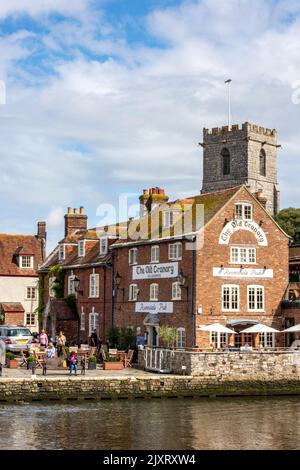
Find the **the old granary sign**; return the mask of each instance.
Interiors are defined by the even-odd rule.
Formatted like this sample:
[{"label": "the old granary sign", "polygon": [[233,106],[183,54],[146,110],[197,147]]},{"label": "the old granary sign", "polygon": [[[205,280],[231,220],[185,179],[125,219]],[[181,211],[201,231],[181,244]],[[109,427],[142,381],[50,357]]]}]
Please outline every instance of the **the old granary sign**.
[{"label": "the old granary sign", "polygon": [[236,232],[240,230],[245,230],[252,233],[256,238],[258,245],[263,246],[268,246],[268,243],[266,235],[261,226],[254,221],[238,219],[234,219],[226,224],[222,230],[219,239],[219,244],[228,244],[232,235]]},{"label": "the old granary sign", "polygon": [[173,278],[178,276],[178,262],[172,262],[170,263],[159,263],[155,264],[155,263],[143,265],[136,265],[132,267],[132,280],[145,279],[168,278]]},{"label": "the old granary sign", "polygon": [[240,279],[244,278],[247,279],[262,279],[273,278],[273,269],[257,268],[235,268],[213,267],[213,277],[220,277]]},{"label": "the old granary sign", "polygon": [[172,313],[173,311],[173,302],[136,302],[135,307],[135,312],[140,313]]}]

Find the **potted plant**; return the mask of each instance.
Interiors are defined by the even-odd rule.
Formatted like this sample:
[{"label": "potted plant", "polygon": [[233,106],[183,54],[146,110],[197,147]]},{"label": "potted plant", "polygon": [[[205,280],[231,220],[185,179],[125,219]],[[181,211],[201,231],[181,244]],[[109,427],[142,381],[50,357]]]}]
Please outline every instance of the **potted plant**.
[{"label": "potted plant", "polygon": [[8,368],[18,368],[18,362],[15,358],[15,355],[13,353],[9,352],[7,352],[6,355],[6,364]]},{"label": "potted plant", "polygon": [[88,362],[88,369],[91,370],[95,370],[96,368],[97,363],[97,359],[96,356],[93,355],[89,357]]},{"label": "potted plant", "polygon": [[118,357],[109,357],[111,358],[107,358],[103,363],[103,369],[106,370],[120,370],[124,368],[124,364],[123,363],[122,358]]},{"label": "potted plant", "polygon": [[36,367],[36,358],[34,356],[30,355],[27,359],[27,369],[32,369]]}]

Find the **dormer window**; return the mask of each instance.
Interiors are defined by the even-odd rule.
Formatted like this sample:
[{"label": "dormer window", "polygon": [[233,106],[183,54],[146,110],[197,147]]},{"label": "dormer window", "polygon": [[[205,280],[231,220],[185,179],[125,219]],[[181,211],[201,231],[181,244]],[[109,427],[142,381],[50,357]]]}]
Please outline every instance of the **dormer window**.
[{"label": "dormer window", "polygon": [[63,244],[59,245],[59,261],[65,260],[65,246],[66,245]]},{"label": "dormer window", "polygon": [[108,238],[106,237],[101,237],[100,240],[100,255],[103,256],[107,254],[108,252]]},{"label": "dormer window", "polygon": [[172,226],[173,226],[174,220],[174,215],[172,211],[167,211],[163,212],[163,227],[164,229],[169,228]]},{"label": "dormer window", "polygon": [[85,240],[80,240],[78,244],[78,257],[84,257],[85,255]]},{"label": "dormer window", "polygon": [[235,206],[235,218],[238,219],[248,220],[252,220],[252,205],[247,203],[237,203]]},{"label": "dormer window", "polygon": [[20,257],[19,266],[20,268],[25,269],[32,269],[33,267],[33,256],[31,255],[21,255]]}]

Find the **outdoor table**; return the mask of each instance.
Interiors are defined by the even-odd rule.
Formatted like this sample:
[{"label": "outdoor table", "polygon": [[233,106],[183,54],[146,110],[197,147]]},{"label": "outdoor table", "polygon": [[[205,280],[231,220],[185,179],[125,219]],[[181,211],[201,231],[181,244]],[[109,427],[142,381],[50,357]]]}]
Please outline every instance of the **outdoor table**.
[{"label": "outdoor table", "polygon": [[36,359],[36,365],[37,369],[39,367],[43,368],[44,365],[46,352],[44,351],[34,351],[34,355]]}]

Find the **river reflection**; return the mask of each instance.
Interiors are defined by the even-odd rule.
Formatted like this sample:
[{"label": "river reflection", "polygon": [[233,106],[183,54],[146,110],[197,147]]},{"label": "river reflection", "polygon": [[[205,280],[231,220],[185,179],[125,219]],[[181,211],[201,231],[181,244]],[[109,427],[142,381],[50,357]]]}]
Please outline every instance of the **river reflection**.
[{"label": "river reflection", "polygon": [[231,398],[209,399],[161,399],[125,401],[107,401],[84,403],[54,404],[0,405],[0,449],[163,449],[300,449],[300,397],[269,398]]}]

